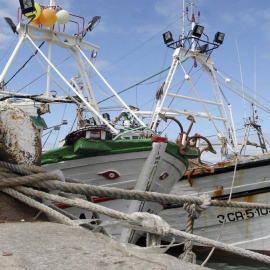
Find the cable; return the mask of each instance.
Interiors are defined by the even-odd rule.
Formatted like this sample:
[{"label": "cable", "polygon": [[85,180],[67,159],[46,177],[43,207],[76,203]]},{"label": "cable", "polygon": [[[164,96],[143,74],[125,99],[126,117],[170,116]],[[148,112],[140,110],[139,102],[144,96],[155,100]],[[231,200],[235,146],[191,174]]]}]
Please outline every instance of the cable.
[{"label": "cable", "polygon": [[[140,82],[133,85],[118,92],[116,93],[119,94],[120,94],[137,86],[141,84],[141,83],[146,81],[166,71],[170,69],[170,65],[169,67],[149,77],[141,81]],[[109,96],[109,97],[98,102],[98,104],[99,104],[115,96],[113,95]]]},{"label": "cable", "polygon": [[[244,84],[243,84],[233,77],[229,75],[229,74],[224,71],[220,69],[217,69],[222,72],[227,76],[230,76],[232,79],[238,83],[243,86],[250,91],[254,92],[253,91],[253,90],[249,88],[249,87]],[[266,96],[262,96],[258,94],[256,95],[260,97],[263,99],[269,103],[270,103],[270,100],[268,100],[264,97]],[[219,73],[224,79],[226,78]]]},{"label": "cable", "polygon": [[7,54],[13,45],[16,40],[17,40],[18,36],[18,34],[11,44],[8,49],[7,49],[5,54],[1,57],[0,61],[0,63],[3,59]]},{"label": "cable", "polygon": [[[65,103],[63,114],[62,118],[61,123],[63,123],[63,121],[66,109],[67,105],[67,103]],[[56,143],[58,139],[60,131],[60,128],[57,133],[56,139],[55,140],[53,148],[55,148]]]},{"label": "cable", "polygon": [[[19,68],[15,74],[5,83],[4,82],[4,86],[5,86],[19,73],[26,65],[38,52],[38,50],[36,50],[29,58],[21,67],[22,68]],[[39,48],[41,48],[45,42],[44,41],[40,44]]]},{"label": "cable", "polygon": [[170,24],[151,37],[141,44],[134,49],[127,53],[111,64],[102,70],[100,71],[103,71],[122,60],[132,53],[134,52],[147,43],[158,35],[169,27],[175,23],[179,20],[183,18],[184,14],[183,16],[174,21]]},{"label": "cable", "polygon": [[[33,80],[27,84],[23,86],[23,87],[16,91],[16,93],[18,93],[22,90],[27,87],[31,84],[33,83],[48,73],[46,72],[44,72],[44,73],[37,77]],[[69,59],[70,58],[73,56],[71,55],[69,56],[62,61],[55,65],[56,67],[58,66]]]}]

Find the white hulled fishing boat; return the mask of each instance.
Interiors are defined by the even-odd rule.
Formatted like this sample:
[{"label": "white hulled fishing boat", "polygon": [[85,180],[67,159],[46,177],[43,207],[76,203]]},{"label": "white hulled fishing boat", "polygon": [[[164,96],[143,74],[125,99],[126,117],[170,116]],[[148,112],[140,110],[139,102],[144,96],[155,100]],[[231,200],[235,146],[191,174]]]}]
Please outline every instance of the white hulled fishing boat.
[{"label": "white hulled fishing boat", "polygon": [[[265,140],[257,120],[256,111],[252,112],[252,117],[247,119],[245,133],[241,147],[239,148],[231,104],[226,100],[225,93],[222,89],[221,82],[218,77],[221,73],[215,66],[211,56],[212,52],[220,46],[223,42],[225,34],[217,32],[212,43],[204,32],[204,27],[195,22],[195,16],[192,12],[195,4],[191,3],[191,30],[186,35],[184,27],[181,38],[175,41],[170,30],[163,35],[165,44],[173,50],[173,60],[168,75],[159,92],[154,112],[146,111],[135,112],[139,114],[150,114],[152,118],[150,125],[154,126],[161,113],[166,121],[178,116],[188,116],[188,120],[202,123],[203,129],[207,129],[211,125],[215,130],[221,146],[221,153],[225,156],[225,160],[212,164],[202,162],[201,158],[194,160],[186,174],[173,188],[172,194],[198,196],[206,193],[214,200],[230,200],[236,202],[249,202],[269,204],[270,198],[269,187],[270,183],[269,174],[270,155],[267,151]],[[219,237],[220,241],[236,246],[261,252],[269,252],[270,248],[269,236],[270,232],[266,225],[270,219],[269,210],[230,208],[208,208],[199,219],[194,222],[194,233],[212,239]],[[187,216],[184,209],[176,205],[167,205],[166,209],[160,215],[169,223],[184,231]],[[185,152],[186,147],[193,145],[203,145],[199,141],[199,134],[192,136],[182,130],[177,140],[181,154]],[[248,144],[262,149],[262,154],[246,156],[245,151]],[[260,139],[257,144],[249,142],[249,133],[253,128]],[[230,87],[235,87],[231,79],[222,76]],[[180,77],[182,79],[180,87],[176,89],[175,79]],[[199,68],[200,74],[191,71],[194,67]],[[202,89],[199,89],[199,80],[203,80]],[[210,150],[207,146],[202,152]],[[229,151],[231,159],[227,158]],[[178,239],[180,243],[184,239]],[[208,77],[208,84],[205,82]]]},{"label": "white hulled fishing boat", "polygon": [[[93,64],[94,59],[99,47],[86,41],[85,37],[88,31],[92,31],[96,23],[101,19],[97,15],[85,26],[85,19],[79,16],[70,14],[52,0],[48,6],[43,6],[31,1],[22,1],[17,17],[18,21],[16,26],[10,18],[5,18],[13,31],[19,37],[19,41],[0,75],[0,80],[2,88],[0,92],[1,101],[19,106],[24,110],[29,107],[36,108],[36,114],[30,109],[30,113],[36,125],[42,114],[49,111],[49,105],[58,103],[74,104],[78,105],[79,123],[78,129],[68,134],[62,147],[46,151],[43,155],[42,160],[44,167],[50,171],[60,169],[66,177],[74,178],[90,184],[156,192],[169,193],[174,185],[184,174],[189,164],[188,157],[199,157],[200,151],[195,147],[189,147],[183,155],[179,151],[179,146],[165,137],[161,137],[144,123],[135,113],[136,108],[127,105],[117,94],[109,84],[102,76]],[[47,75],[47,84],[39,89],[46,89],[45,93],[37,91],[25,94],[7,90],[6,76],[15,59],[19,54],[24,43],[28,43],[33,53],[29,60],[34,57],[41,56],[42,61],[38,60]],[[85,63],[96,73],[122,104],[123,112],[115,121],[110,120],[109,113],[101,114]],[[111,208],[126,212],[140,212],[159,213],[164,207],[157,203],[124,201],[112,198],[94,198],[94,202],[106,204]],[[58,50],[69,51],[74,59],[78,69],[78,75],[69,81],[55,63],[52,55],[56,55]],[[81,218],[91,219],[93,213],[61,205],[68,210]],[[135,242],[137,238],[132,231],[125,230],[121,237],[123,241]],[[50,86],[52,80],[68,95],[56,97]],[[73,23],[78,28],[76,33],[68,33],[68,26]],[[116,122],[123,116],[124,125],[120,128],[115,128]],[[61,87],[59,82],[54,78],[56,73],[64,83],[66,87]],[[49,50],[47,55],[40,49],[45,44]],[[120,237],[122,230],[117,229],[111,233]],[[92,116],[87,118],[81,115],[86,112]],[[87,51],[91,53],[91,60],[86,55]],[[68,89],[72,91],[72,95],[68,93]]]}]

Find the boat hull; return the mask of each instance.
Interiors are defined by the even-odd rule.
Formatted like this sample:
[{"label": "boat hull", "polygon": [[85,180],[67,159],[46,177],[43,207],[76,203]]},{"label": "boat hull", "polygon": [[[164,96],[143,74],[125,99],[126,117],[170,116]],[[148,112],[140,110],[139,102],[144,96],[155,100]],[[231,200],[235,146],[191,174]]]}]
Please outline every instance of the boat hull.
[{"label": "boat hull", "polygon": [[[157,143],[153,142],[151,151],[145,151],[124,153],[107,155],[68,160],[44,165],[47,171],[61,170],[65,177],[69,177],[78,179],[82,181],[86,184],[108,187],[115,187],[125,189],[143,190],[147,191],[163,193],[169,193],[175,184],[183,175],[187,169],[186,164],[171,154],[166,152],[167,143]],[[133,201],[110,198],[94,198],[95,201],[112,209],[126,213],[139,212],[146,212],[158,214],[163,208],[162,204],[150,202],[141,202],[137,203]],[[67,210],[71,213],[81,218],[92,219],[92,213],[85,210],[72,207],[67,208]],[[110,229],[110,233],[118,238],[120,238],[123,229],[118,227]],[[108,172],[114,173],[119,176],[113,179],[108,179]],[[137,236],[128,242],[137,242]],[[111,221],[108,217],[101,216],[102,221],[104,219]],[[126,241],[128,241],[129,236],[125,236]]]},{"label": "boat hull", "polygon": [[[270,227],[265,225],[270,222],[270,211],[263,209],[255,209],[216,207],[210,206],[207,210],[202,213],[199,219],[195,220],[194,225],[194,234],[215,240],[219,237],[219,241],[235,246],[260,252],[270,251]],[[269,153],[250,158],[244,158],[239,160],[240,165],[235,176],[232,197],[232,201],[237,202],[244,202],[270,204],[270,165]],[[230,165],[223,164],[222,172],[198,176],[193,178],[193,185],[190,187],[190,182],[186,179],[179,181],[174,187],[171,193],[178,195],[188,195],[197,196],[203,194],[208,194],[211,198],[226,201],[228,200],[233,178],[233,173],[234,166],[232,161]],[[184,230],[188,219],[187,214],[182,208],[176,208],[169,206],[159,214],[170,224],[177,229]],[[223,221],[225,221],[224,227],[222,228]],[[183,239],[178,239],[178,241],[183,241]]]}]

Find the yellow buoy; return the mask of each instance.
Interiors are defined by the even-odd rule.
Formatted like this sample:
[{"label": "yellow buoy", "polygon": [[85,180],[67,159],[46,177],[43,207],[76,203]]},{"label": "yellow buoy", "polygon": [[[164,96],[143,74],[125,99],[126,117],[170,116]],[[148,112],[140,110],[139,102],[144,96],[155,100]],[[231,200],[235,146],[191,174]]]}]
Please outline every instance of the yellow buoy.
[{"label": "yellow buoy", "polygon": [[34,3],[34,6],[36,10],[32,12],[26,13],[25,16],[30,19],[35,18],[32,20],[34,20],[38,19],[41,14],[41,8],[39,4],[38,3]]},{"label": "yellow buoy", "polygon": [[49,9],[44,9],[41,13],[39,18],[42,25],[46,26],[47,27],[52,27],[55,23],[57,19],[56,15],[54,11]]}]

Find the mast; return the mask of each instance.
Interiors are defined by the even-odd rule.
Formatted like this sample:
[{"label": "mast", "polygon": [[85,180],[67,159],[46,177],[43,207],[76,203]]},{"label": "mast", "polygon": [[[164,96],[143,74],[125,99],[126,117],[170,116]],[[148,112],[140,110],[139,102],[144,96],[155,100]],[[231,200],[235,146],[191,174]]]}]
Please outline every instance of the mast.
[{"label": "mast", "polygon": [[[51,93],[50,95],[51,87],[51,67],[49,64],[47,67],[47,85],[45,95],[46,97],[50,97]],[[52,41],[48,41],[48,60],[51,61],[52,57]],[[50,0],[50,7],[55,6],[56,4],[55,0]],[[51,30],[54,28],[50,27]],[[52,9],[51,7],[50,9]]]},{"label": "mast", "polygon": [[236,43],[236,45],[238,57],[240,72],[242,88],[242,93],[244,94],[242,94],[244,109],[244,119],[246,119],[247,118],[246,109],[245,97],[244,90],[244,84],[243,79],[242,68],[240,58],[239,50],[238,46],[237,39],[235,39]]},{"label": "mast", "polygon": [[[101,115],[88,74],[84,67],[83,57],[88,62],[93,69],[112,92],[116,93],[104,78],[93,65],[89,60],[84,51],[89,51],[92,53],[96,54],[99,49],[99,47],[84,40],[84,37],[88,31],[92,31],[93,27],[101,16],[95,16],[85,28],[83,17],[68,13],[66,10],[68,17],[66,22],[54,21],[55,27],[41,27],[30,24],[33,17],[26,17],[21,22],[22,15],[24,14],[21,7],[18,11],[17,17],[18,19],[16,30],[16,32],[19,36],[19,40],[11,56],[0,75],[0,84],[4,82],[5,77],[21,46],[24,41],[29,41],[47,63],[47,67],[45,69],[47,73],[46,82],[46,90],[43,95],[39,96],[41,104],[45,100],[48,102],[54,102],[50,93],[51,91],[51,71],[54,70],[64,82],[79,98],[75,99],[65,89],[61,87],[64,92],[69,95],[70,99],[80,104],[88,109],[92,114],[97,125],[107,125],[111,132],[115,134],[120,133],[110,123],[108,120]],[[53,63],[52,50],[53,46],[66,50],[71,50],[77,63],[79,74],[78,78],[80,78],[84,86],[83,88],[87,97],[86,99],[81,89],[76,82],[70,83]],[[143,122],[127,105],[118,95],[116,95],[122,104],[137,121],[142,126],[146,126]],[[77,33],[70,34],[65,32],[66,28],[62,25],[66,23],[75,23],[77,27]],[[36,44],[38,42],[46,42],[48,46],[48,51],[46,56]],[[56,12],[56,0],[50,0],[49,6],[44,6],[43,12],[46,9],[51,9]],[[24,23],[23,21],[29,19],[28,23]],[[58,22],[58,32],[56,26]],[[34,98],[37,102],[38,97]],[[69,16],[73,16],[70,20]],[[77,19],[81,21],[73,21]],[[12,20],[8,18],[12,23]]]},{"label": "mast", "polygon": [[[256,53],[256,46],[255,48],[255,52],[254,67],[254,98],[256,102],[257,96],[257,80],[256,65],[257,65],[256,58],[257,58]],[[255,122],[257,118],[256,111],[256,109],[255,102],[252,108],[253,108],[253,116],[254,114],[253,121]]]},{"label": "mast", "polygon": [[[192,16],[191,21],[191,30],[192,32],[196,24],[195,21],[195,17],[193,11],[194,3],[192,2],[190,3],[191,7],[191,12]],[[195,51],[195,46],[196,46],[195,42],[195,38],[192,34],[192,45],[191,50],[194,51]]]},{"label": "mast", "polygon": [[182,22],[183,20],[182,25],[182,40],[183,38],[182,42],[182,46],[184,46],[184,42],[185,32],[185,0],[183,0],[183,9]]},{"label": "mast", "polygon": [[[144,112],[140,111],[140,114],[151,114],[151,118],[148,127],[155,130],[161,115],[164,117],[188,116],[199,117],[209,119],[216,131],[220,140],[228,146],[231,150],[233,152],[237,151],[237,142],[231,109],[231,106],[227,109],[225,107],[223,96],[216,77],[216,69],[210,56],[214,49],[217,49],[223,42],[225,35],[224,33],[218,32],[215,34],[213,42],[209,42],[208,36],[203,33],[204,27],[196,23],[195,16],[193,12],[195,4],[192,1],[191,6],[191,30],[188,34],[183,36],[184,30],[184,25],[182,28],[182,39],[174,41],[172,37],[172,33],[169,31],[163,34],[164,41],[167,47],[174,49],[172,63],[166,79],[162,87],[158,92],[155,108],[153,112]],[[212,100],[201,97],[196,88],[197,83],[193,81],[193,77],[185,68],[184,63],[187,59],[193,62],[193,67],[197,68],[197,63],[200,63],[203,71],[208,76],[211,88],[207,87],[210,91],[212,87]],[[171,88],[172,82],[176,74],[178,68],[183,71],[185,83],[188,84],[195,97],[191,97],[187,95],[178,94],[179,88],[177,93],[173,93]],[[187,102],[187,108],[172,108],[164,107],[169,103],[164,101],[168,98],[183,100],[188,100],[191,102],[197,102],[197,104],[203,108],[204,112],[193,111],[189,110]],[[218,107],[216,111],[218,115],[212,115],[210,105]],[[227,111],[228,109],[231,119],[229,119]],[[203,34],[207,39],[206,41],[202,36]],[[205,90],[201,95],[206,95]],[[200,15],[198,12],[198,19]]]}]

